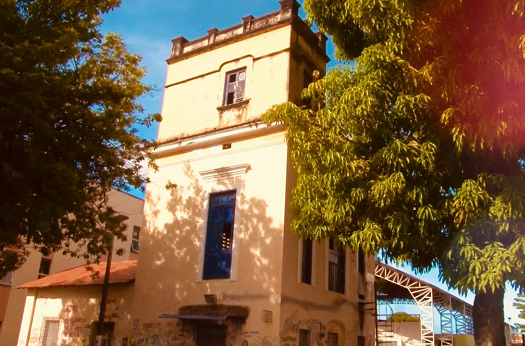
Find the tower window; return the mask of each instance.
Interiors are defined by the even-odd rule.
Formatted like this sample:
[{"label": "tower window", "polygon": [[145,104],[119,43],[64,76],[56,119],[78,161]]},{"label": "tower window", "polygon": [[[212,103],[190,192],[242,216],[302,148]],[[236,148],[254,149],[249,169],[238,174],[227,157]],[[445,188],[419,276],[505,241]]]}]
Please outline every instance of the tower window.
[{"label": "tower window", "polygon": [[223,105],[225,106],[235,104],[243,101],[244,99],[245,82],[246,76],[246,70],[242,69],[237,71],[231,72],[226,75],[226,81],[224,99]]}]

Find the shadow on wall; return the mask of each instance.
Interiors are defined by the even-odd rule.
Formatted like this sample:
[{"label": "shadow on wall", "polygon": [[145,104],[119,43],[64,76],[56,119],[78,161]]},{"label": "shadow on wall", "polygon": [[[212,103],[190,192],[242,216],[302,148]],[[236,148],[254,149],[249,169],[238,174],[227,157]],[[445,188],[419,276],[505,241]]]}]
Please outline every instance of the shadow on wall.
[{"label": "shadow on wall", "polygon": [[[172,320],[158,319],[159,315],[165,313],[176,314],[181,306],[201,304],[205,305],[204,294],[217,294],[219,304],[249,306],[250,313],[260,316],[262,307],[273,303],[277,304],[280,284],[280,267],[282,251],[283,224],[276,225],[274,221],[268,214],[268,205],[264,200],[248,196],[237,190],[235,207],[237,219],[233,231],[233,252],[238,251],[238,265],[236,281],[228,279],[198,281],[199,259],[203,238],[202,233],[206,226],[208,197],[197,175],[187,163],[184,167],[184,173],[190,183],[167,191],[160,187],[153,187],[146,195],[145,231],[142,239],[137,281],[135,287],[133,328],[130,334],[130,345],[152,345],[179,346],[185,344],[192,344],[192,332],[187,323],[183,324],[176,319]],[[227,345],[245,344],[247,334],[255,338],[263,336],[265,331],[253,330],[243,333],[229,328]],[[215,182],[215,188],[219,191],[230,191],[235,189],[235,179],[231,178]],[[165,203],[159,195],[169,195],[169,200]],[[254,340],[248,344],[257,344]]]}]

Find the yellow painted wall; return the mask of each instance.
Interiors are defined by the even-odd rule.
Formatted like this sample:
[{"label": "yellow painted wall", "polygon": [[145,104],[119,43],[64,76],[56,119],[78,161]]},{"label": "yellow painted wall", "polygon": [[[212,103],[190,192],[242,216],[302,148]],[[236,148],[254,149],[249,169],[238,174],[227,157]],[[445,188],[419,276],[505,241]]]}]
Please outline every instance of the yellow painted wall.
[{"label": "yellow painted wall", "polygon": [[[22,324],[18,341],[18,346],[39,346],[44,328],[44,320],[49,319],[59,320],[60,326],[56,345],[64,345],[73,346],[88,345],[91,331],[91,323],[98,320],[98,316],[101,292],[101,286],[71,286],[69,287],[62,287],[39,289],[31,289],[26,300],[24,319]],[[110,285],[107,302],[105,321],[115,322],[115,332],[112,345],[117,346],[122,345],[122,338],[126,337],[131,325],[129,308],[133,297],[133,284]]]},{"label": "yellow painted wall", "polygon": [[[159,160],[159,171],[149,176],[152,182],[147,189],[145,213],[145,235],[141,244],[141,257],[137,267],[136,296],[142,298],[134,300],[133,319],[139,319],[141,327],[159,323],[166,329],[168,321],[159,320],[158,316],[164,313],[176,313],[182,305],[205,304],[204,294],[216,294],[222,304],[249,306],[250,317],[243,329],[257,331],[259,336],[278,336],[278,323],[263,324],[259,321],[263,309],[272,310],[274,321],[278,321],[281,283],[281,272],[284,218],[287,150],[282,131],[261,137],[233,142],[231,149],[223,150],[221,145],[205,148]],[[236,204],[236,221],[240,223],[234,226],[233,254],[238,256],[236,280],[200,280],[198,275],[202,261],[204,241],[202,237],[206,227],[207,190],[226,191],[237,187]],[[249,164],[248,172],[234,179],[228,177],[208,184],[199,172],[244,164]],[[178,188],[168,191],[164,187],[168,181],[177,182]],[[148,331],[137,330],[137,338]]]},{"label": "yellow painted wall", "polygon": [[[13,273],[13,284],[8,296],[6,294],[3,301],[6,304],[5,315],[0,333],[0,345],[16,345],[18,338],[20,325],[22,318],[27,291],[27,289],[16,289],[18,286],[37,279],[42,255],[38,252],[30,248],[31,254],[23,266],[18,270]],[[130,218],[125,222],[128,224],[127,234],[127,241],[123,242],[117,239],[115,241],[113,260],[118,261],[133,259],[137,259],[137,254],[130,251],[132,230],[134,225],[142,226],[144,200],[113,189],[109,194],[110,204],[118,211],[123,213]],[[53,258],[50,269],[50,274],[86,264],[82,258],[73,258],[69,256],[65,256],[58,252],[53,254]],[[126,251],[123,256],[116,256],[116,252],[118,248],[124,248]]]},{"label": "yellow painted wall", "polygon": [[[272,105],[288,101],[289,55],[291,26],[286,26],[217,49],[168,65],[166,85],[162,110],[163,120],[159,127],[158,140],[161,141],[185,134],[194,134],[247,121],[258,117]],[[227,72],[246,67],[245,99],[251,99],[243,112],[231,111],[219,112],[216,108],[223,105],[225,78]]]},{"label": "yellow painted wall", "polygon": [[20,285],[37,279],[42,255],[37,252],[31,252],[24,265],[19,269],[13,273],[13,282],[8,299],[5,317],[0,334],[0,345],[13,346],[17,344],[19,328],[22,319],[24,306],[27,290],[19,290],[15,288]]}]

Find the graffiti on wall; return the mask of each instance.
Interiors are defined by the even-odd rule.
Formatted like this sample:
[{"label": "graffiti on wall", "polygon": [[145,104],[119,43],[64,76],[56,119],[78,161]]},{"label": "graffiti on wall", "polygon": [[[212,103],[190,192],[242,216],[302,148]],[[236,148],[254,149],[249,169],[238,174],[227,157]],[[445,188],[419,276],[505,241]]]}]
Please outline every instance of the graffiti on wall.
[{"label": "graffiti on wall", "polygon": [[180,322],[170,321],[165,322],[146,322],[141,324],[137,322],[131,331],[128,340],[129,346],[180,346],[193,345],[193,339],[191,331],[183,326],[182,326]]}]

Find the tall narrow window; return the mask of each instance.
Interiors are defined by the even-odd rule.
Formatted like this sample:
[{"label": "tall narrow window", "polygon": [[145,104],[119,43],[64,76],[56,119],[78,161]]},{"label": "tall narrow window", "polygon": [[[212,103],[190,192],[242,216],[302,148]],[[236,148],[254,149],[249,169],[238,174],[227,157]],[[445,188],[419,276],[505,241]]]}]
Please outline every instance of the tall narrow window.
[{"label": "tall narrow window", "polygon": [[312,252],[313,248],[312,247],[312,240],[302,239],[302,249],[301,272],[301,282],[308,284],[312,284],[312,257],[313,259]]},{"label": "tall narrow window", "polygon": [[364,251],[360,248],[359,247],[358,254],[358,270],[360,274],[364,276],[366,271],[365,255]]},{"label": "tall narrow window", "polygon": [[225,279],[230,278],[230,274],[232,253],[233,231],[235,207],[235,199],[236,195],[235,191],[227,191],[229,192],[210,194],[209,207],[204,262],[203,275],[203,279]]},{"label": "tall narrow window", "polygon": [[333,239],[329,238],[328,263],[328,269],[329,273],[328,278],[328,290],[343,294],[345,293],[345,249],[341,245],[336,243]]},{"label": "tall narrow window", "polygon": [[51,259],[43,257],[42,258],[40,263],[38,279],[39,278],[40,278],[48,276],[50,272],[51,260]]},{"label": "tall narrow window", "polygon": [[132,238],[131,251],[135,252],[139,252],[139,242],[140,232],[141,228],[139,226],[135,226],[133,227]]},{"label": "tall narrow window", "polygon": [[244,101],[244,95],[246,74],[246,70],[244,69],[233,72],[226,74],[226,81],[224,99],[223,105],[230,105]]},{"label": "tall narrow window", "polygon": [[44,346],[56,346],[57,344],[58,335],[60,322],[58,319],[45,319],[44,322],[41,339],[42,340],[41,345]]}]

